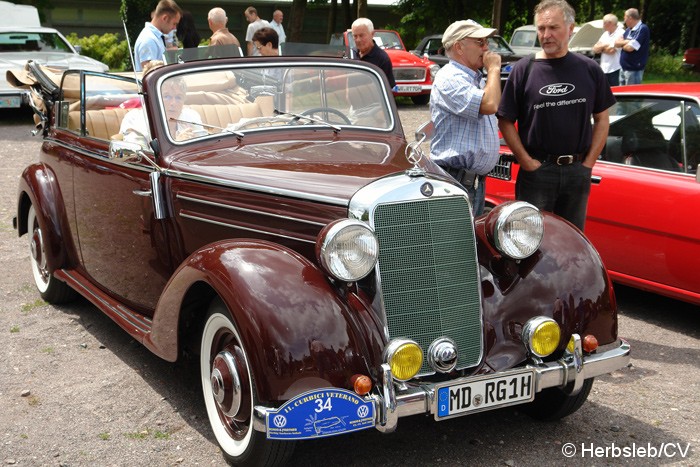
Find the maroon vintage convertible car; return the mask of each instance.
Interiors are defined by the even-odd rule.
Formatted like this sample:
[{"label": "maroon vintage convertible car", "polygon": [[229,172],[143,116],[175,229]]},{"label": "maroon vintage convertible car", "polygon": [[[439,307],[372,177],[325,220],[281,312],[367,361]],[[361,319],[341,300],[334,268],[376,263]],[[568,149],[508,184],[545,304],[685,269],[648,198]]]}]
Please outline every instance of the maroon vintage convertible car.
[{"label": "maroon vintage convertible car", "polygon": [[419,142],[407,144],[390,91],[379,69],[358,61],[319,58],[221,59],[163,66],[142,78],[71,70],[54,79],[30,63],[27,68],[46,107],[39,111],[44,141],[40,155],[21,175],[15,228],[28,238],[34,279],[43,299],[56,304],[81,294],[154,353],[169,361],[196,355],[208,417],[214,434],[228,462],[280,464],[290,457],[296,441],[372,428],[391,433],[401,417],[428,413],[437,421],[516,404],[537,418],[556,419],[573,413],[585,402],[595,377],[622,367],[629,361],[629,345],[619,337],[616,303],[609,279],[595,249],[575,228],[522,202],[507,203],[475,221],[465,192],[422,155]]}]

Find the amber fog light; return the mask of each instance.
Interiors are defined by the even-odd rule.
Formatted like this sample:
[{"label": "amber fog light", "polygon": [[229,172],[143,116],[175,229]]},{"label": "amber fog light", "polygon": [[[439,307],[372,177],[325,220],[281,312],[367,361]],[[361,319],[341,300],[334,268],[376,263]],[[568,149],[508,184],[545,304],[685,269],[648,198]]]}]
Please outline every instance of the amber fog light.
[{"label": "amber fog light", "polygon": [[559,345],[561,336],[561,331],[559,326],[553,319],[545,317],[536,317],[528,321],[525,325],[522,332],[522,339],[530,352],[539,357],[545,357],[553,353]]},{"label": "amber fog light", "polygon": [[343,219],[331,223],[322,230],[318,238],[316,248],[317,258],[324,269],[335,278],[348,282],[353,282],[363,278],[371,272],[377,261],[379,250],[378,240],[368,225],[360,221],[348,219]]},{"label": "amber fog light", "polygon": [[417,374],[421,367],[423,362],[423,354],[421,349],[416,342],[405,339],[397,339],[389,343],[384,352],[384,360],[389,365],[395,379],[402,381],[407,381]]}]

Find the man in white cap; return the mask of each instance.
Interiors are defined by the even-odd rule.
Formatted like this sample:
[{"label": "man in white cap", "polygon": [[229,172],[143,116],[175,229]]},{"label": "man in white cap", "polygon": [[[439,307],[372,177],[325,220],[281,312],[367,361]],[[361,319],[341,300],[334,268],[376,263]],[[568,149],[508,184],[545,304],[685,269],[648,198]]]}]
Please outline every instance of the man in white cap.
[{"label": "man in white cap", "polygon": [[[499,158],[498,124],[495,115],[501,98],[500,79],[501,56],[488,50],[488,38],[497,33],[495,29],[485,28],[473,20],[463,20],[451,24],[444,33],[442,40],[446,56],[451,60],[437,74],[433,84],[430,101],[431,117],[435,129],[430,148],[431,158],[465,187],[472,202],[475,215],[481,215],[484,209],[485,175],[492,170]],[[484,86],[483,67],[487,73]]]}]

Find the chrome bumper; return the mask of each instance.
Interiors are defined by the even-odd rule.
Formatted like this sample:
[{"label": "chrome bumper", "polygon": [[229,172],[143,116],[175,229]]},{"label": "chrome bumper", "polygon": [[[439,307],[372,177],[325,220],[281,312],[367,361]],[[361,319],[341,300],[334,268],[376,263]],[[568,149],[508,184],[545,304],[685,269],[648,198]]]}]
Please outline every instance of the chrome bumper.
[{"label": "chrome bumper", "polygon": [[[569,391],[572,395],[578,393],[586,379],[610,373],[627,365],[630,359],[630,344],[622,338],[618,343],[607,346],[604,350],[588,356],[583,356],[580,336],[574,335],[574,353],[568,353],[556,362],[531,362],[523,367],[534,370],[535,393],[550,387],[565,387],[573,383]],[[375,428],[383,432],[391,432],[396,429],[399,418],[419,414],[437,414],[435,383],[412,385],[395,382],[388,365],[382,364],[382,395],[372,395],[365,398],[374,402],[376,411]],[[265,432],[265,418],[269,408],[256,405],[254,413],[254,428],[258,431]],[[473,377],[465,377],[450,381],[456,385],[470,381]]]}]

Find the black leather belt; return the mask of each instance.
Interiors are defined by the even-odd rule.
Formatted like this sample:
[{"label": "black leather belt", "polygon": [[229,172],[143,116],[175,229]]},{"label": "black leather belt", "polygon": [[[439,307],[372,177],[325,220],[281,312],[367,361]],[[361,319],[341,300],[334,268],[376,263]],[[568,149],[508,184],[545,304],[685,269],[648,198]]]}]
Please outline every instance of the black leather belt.
[{"label": "black leather belt", "polygon": [[585,155],[581,154],[566,154],[562,155],[547,155],[543,157],[534,157],[541,162],[551,162],[561,166],[564,165],[569,165],[574,163],[583,161]]}]

